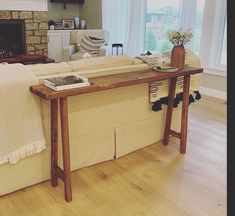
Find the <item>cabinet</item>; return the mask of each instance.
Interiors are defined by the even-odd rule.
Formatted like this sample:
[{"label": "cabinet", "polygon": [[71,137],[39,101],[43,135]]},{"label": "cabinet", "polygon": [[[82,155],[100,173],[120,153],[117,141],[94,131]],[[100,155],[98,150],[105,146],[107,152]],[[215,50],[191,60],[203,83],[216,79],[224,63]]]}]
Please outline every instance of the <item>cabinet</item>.
[{"label": "cabinet", "polygon": [[62,60],[62,54],[63,48],[70,45],[70,32],[75,30],[49,30],[47,31],[48,43],[48,57],[56,60],[54,61],[57,62],[61,62]]}]

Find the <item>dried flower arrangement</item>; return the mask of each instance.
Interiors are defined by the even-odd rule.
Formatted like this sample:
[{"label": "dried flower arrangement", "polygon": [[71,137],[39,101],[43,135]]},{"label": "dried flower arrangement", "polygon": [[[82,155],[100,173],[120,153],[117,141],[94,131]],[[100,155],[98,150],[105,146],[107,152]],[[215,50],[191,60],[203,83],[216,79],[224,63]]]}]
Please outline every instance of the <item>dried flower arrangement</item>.
[{"label": "dried flower arrangement", "polygon": [[191,31],[190,30],[184,31],[181,29],[177,30],[171,30],[167,32],[167,36],[170,42],[175,46],[182,46],[189,42],[192,39],[193,35]]}]

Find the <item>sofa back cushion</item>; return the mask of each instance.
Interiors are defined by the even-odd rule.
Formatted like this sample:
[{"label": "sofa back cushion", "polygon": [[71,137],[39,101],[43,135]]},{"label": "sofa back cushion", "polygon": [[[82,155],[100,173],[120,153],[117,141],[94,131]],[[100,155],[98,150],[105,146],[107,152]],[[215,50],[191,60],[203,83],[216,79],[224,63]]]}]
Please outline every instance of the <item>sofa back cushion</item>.
[{"label": "sofa back cushion", "polygon": [[114,67],[123,66],[133,65],[134,63],[134,59],[129,57],[125,55],[120,55],[122,56],[107,56],[101,57],[87,58],[69,62],[67,63],[71,66],[73,71],[78,71],[91,70],[105,68],[110,68]]},{"label": "sofa back cushion", "polygon": [[187,48],[185,48],[185,63],[191,66],[196,67],[201,67],[201,62],[199,57],[191,50]]},{"label": "sofa back cushion", "polygon": [[36,76],[41,76],[55,74],[65,73],[72,72],[72,68],[66,63],[64,62],[60,62],[62,63],[57,63],[41,64],[25,65],[28,68],[33,72],[34,72]]},{"label": "sofa back cushion", "polygon": [[146,64],[140,64],[136,65],[124,66],[120,66],[109,68],[105,68],[92,70],[88,70],[73,72],[73,74],[81,75],[88,78],[100,76],[103,76],[115,74],[127,73],[139,71],[147,71],[150,69],[148,65]]}]

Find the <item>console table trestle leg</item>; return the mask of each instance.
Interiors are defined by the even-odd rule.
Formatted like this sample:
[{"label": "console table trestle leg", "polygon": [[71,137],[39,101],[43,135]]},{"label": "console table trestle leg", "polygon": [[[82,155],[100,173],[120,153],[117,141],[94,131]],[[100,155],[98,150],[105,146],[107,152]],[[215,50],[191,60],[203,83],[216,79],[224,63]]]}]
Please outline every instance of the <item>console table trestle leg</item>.
[{"label": "console table trestle leg", "polygon": [[171,125],[173,112],[174,99],[175,95],[176,84],[177,78],[172,78],[171,80],[169,94],[169,98],[166,116],[165,127],[163,140],[163,144],[166,145],[168,144],[170,135],[176,137],[180,139],[180,153],[185,153],[186,151],[187,128],[188,122],[188,113],[189,99],[190,79],[190,75],[186,75],[185,77],[184,75],[183,94],[182,108],[181,123],[181,129],[180,133],[175,131],[171,129]]},{"label": "console table trestle leg", "polygon": [[63,182],[64,180],[64,186],[65,200],[68,202],[72,201],[71,175],[70,160],[69,134],[68,114],[68,110],[67,97],[62,97],[64,98],[59,98],[60,108],[61,131],[62,141],[62,147],[63,165],[63,169],[61,169],[58,165],[58,99],[51,100],[51,185],[55,188],[58,184],[58,178],[60,178]]}]

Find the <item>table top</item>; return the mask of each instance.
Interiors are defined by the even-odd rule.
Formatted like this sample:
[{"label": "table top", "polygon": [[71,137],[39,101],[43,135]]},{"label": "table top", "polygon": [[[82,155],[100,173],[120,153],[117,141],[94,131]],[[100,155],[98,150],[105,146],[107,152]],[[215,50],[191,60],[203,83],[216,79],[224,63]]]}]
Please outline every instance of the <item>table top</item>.
[{"label": "table top", "polygon": [[89,93],[106,90],[116,88],[133,85],[154,81],[160,81],[171,78],[183,76],[191,75],[204,72],[202,68],[189,67],[185,67],[185,68],[176,72],[156,72],[150,69],[140,71],[108,75],[91,78],[89,78],[90,86],[75,88],[66,90],[56,91],[49,88],[42,84],[36,85],[30,87],[30,91],[40,97],[46,100],[50,100],[55,99],[82,94]]}]

